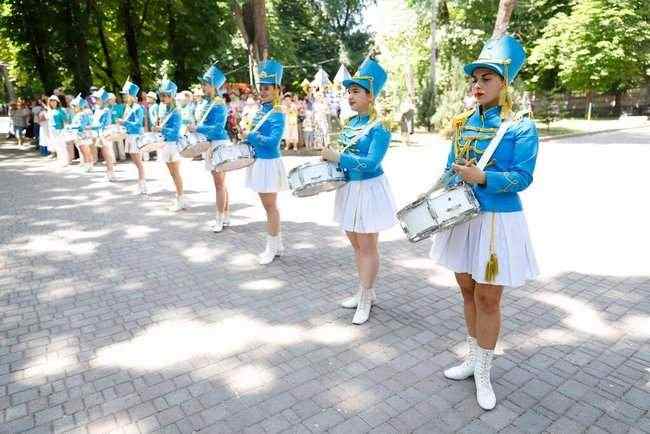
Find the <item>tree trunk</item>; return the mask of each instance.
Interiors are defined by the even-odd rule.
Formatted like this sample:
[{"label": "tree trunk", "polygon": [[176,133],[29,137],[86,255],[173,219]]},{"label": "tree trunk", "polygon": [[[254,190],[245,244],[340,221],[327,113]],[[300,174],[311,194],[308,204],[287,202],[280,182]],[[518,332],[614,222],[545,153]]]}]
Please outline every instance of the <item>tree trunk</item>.
[{"label": "tree trunk", "polygon": [[10,79],[6,66],[4,64],[0,64],[0,78],[3,82],[3,86],[5,89],[5,93],[7,101],[12,101],[16,99],[15,90],[13,84]]},{"label": "tree trunk", "polygon": [[250,55],[253,57],[255,64],[268,58],[268,36],[266,18],[266,11],[265,0],[249,0],[241,7],[237,0],[231,0],[230,4],[235,22],[249,50]]},{"label": "tree trunk", "polygon": [[90,5],[94,13],[95,19],[95,24],[97,28],[99,40],[104,58],[105,66],[101,68],[106,74],[110,82],[111,89],[115,92],[120,91],[120,86],[114,75],[113,63],[108,43],[104,29],[103,20],[104,20],[103,13],[97,6],[95,0],[91,0]]},{"label": "tree trunk", "polygon": [[67,0],[64,5],[63,10],[63,15],[65,22],[75,31],[68,31],[64,33],[65,43],[66,47],[65,54],[65,58],[68,69],[72,72],[75,92],[80,92],[87,93],[91,85],[91,76],[89,64],[89,55],[86,35],[86,31],[88,24],[88,8],[82,8],[78,0]]},{"label": "tree trunk", "polygon": [[121,0],[119,7],[119,13],[122,19],[123,28],[127,51],[130,63],[130,76],[132,81],[139,85],[142,85],[142,77],[141,68],[139,60],[139,51],[137,37],[137,31],[136,22],[134,14],[134,6],[132,0]]},{"label": "tree trunk", "polygon": [[431,38],[430,49],[431,50],[430,57],[430,69],[429,84],[433,93],[434,97],[436,93],[436,74],[437,52],[436,38],[437,30],[438,2],[437,0],[432,0],[431,22],[430,23]]},{"label": "tree trunk", "polygon": [[500,0],[494,28],[492,38],[498,38],[506,34],[510,19],[517,2],[517,0]]},{"label": "tree trunk", "polygon": [[170,56],[175,67],[174,80],[180,89],[189,86],[190,83],[186,83],[187,75],[187,71],[186,58],[182,49],[179,43],[179,36],[177,28],[177,15],[174,8],[173,0],[167,0],[166,5],[168,17],[168,43],[170,51]]}]

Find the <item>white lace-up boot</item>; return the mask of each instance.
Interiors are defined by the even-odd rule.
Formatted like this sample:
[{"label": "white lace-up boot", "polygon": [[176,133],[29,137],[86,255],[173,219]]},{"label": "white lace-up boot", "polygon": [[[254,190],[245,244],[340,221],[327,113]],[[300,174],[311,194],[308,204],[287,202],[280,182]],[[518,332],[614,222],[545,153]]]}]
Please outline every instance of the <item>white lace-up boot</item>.
[{"label": "white lace-up boot", "polygon": [[[357,308],[362,291],[362,287],[360,286],[356,294],[345,299],[341,303],[342,308],[352,309]],[[373,288],[370,288],[372,302],[376,302],[376,294]]]},{"label": "white lace-up boot", "polygon": [[177,196],[174,202],[170,208],[171,212],[177,212],[182,210],[185,209],[185,204],[184,197],[182,196]]},{"label": "white lace-up boot", "polygon": [[218,233],[222,231],[225,225],[224,219],[224,215],[221,213],[217,213],[215,217],[215,219],[211,224],[211,229],[214,233]]},{"label": "white lace-up boot", "polygon": [[141,195],[146,195],[147,193],[147,189],[146,182],[144,181],[140,181],[138,184],[138,193]]},{"label": "white lace-up boot", "polygon": [[230,215],[229,211],[226,211],[223,213],[222,222],[223,227],[228,227],[231,225],[230,220]]},{"label": "white lace-up boot", "polygon": [[468,336],[467,338],[468,352],[463,362],[459,365],[449,368],[444,371],[444,376],[449,379],[456,380],[464,380],[474,375],[474,373],[476,362],[476,353],[477,343],[475,338]]},{"label": "white lace-up boot", "polygon": [[283,247],[281,242],[280,235],[275,236],[267,235],[267,241],[265,250],[260,254],[259,259],[259,265],[266,265],[270,263],[274,260],[276,256],[280,256],[282,252]]},{"label": "white lace-up boot", "polygon": [[365,323],[369,318],[370,313],[372,306],[373,301],[371,295],[373,291],[369,288],[361,288],[361,292],[359,296],[359,300],[352,323],[358,325]]},{"label": "white lace-up boot", "polygon": [[477,355],[476,364],[474,372],[474,377],[476,388],[477,401],[480,407],[485,410],[492,410],[496,404],[496,397],[491,384],[490,374],[494,350],[484,349],[477,345],[476,347]]}]

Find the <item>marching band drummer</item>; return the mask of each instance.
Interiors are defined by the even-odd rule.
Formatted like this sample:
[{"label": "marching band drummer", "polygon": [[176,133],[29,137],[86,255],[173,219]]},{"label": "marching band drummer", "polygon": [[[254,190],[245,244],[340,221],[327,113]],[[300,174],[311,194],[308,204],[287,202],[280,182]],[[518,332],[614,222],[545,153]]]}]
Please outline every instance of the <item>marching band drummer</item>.
[{"label": "marching band drummer", "polygon": [[[453,121],[454,137],[446,169],[453,170],[458,177],[471,185],[481,209],[479,217],[435,235],[430,255],[433,260],[454,272],[464,301],[464,315],[468,333],[467,341],[469,350],[463,363],[445,370],[444,376],[457,381],[474,376],[478,405],[488,411],[496,406],[496,398],[491,385],[490,373],[494,349],[499,335],[501,319],[500,304],[503,286],[518,287],[539,274],[518,192],[527,188],[532,182],[538,147],[538,135],[534,122],[524,115],[512,116],[512,103],[507,89],[519,72],[525,61],[525,52],[519,41],[509,35],[487,41],[477,61],[464,65],[464,72],[471,77],[471,91],[477,102],[475,108],[455,117]],[[503,123],[506,131],[484,171],[475,165]]]},{"label": "marching band drummer", "polygon": [[[71,107],[73,111],[73,116],[71,122],[67,127],[69,129],[76,132],[79,139],[83,140],[87,129],[90,125],[92,120],[88,110],[88,105],[85,99],[82,98],[80,93],[71,102]],[[83,170],[88,172],[92,169],[93,161],[92,154],[88,145],[89,144],[84,144],[78,139],[75,143],[83,160],[82,162]]]},{"label": "marching band drummer", "polygon": [[139,86],[127,79],[121,91],[125,98],[125,108],[123,117],[116,122],[127,129],[127,137],[125,140],[125,150],[137,168],[138,172],[138,192],[143,195],[147,195],[144,166],[142,161],[141,154],[137,146],[137,138],[143,133],[144,111],[141,105],[137,103],[137,96],[140,90]]},{"label": "marching band drummer", "polygon": [[180,137],[181,121],[181,116],[180,112],[175,105],[175,100],[177,89],[176,83],[166,79],[160,85],[159,92],[164,112],[160,113],[161,120],[159,126],[152,127],[154,131],[160,131],[164,137],[165,143],[165,147],[158,152],[160,161],[166,163],[168,169],[174,183],[176,191],[176,199],[170,210],[175,212],[186,208],[183,193],[183,183],[180,171],[181,158],[178,147],[178,141]]},{"label": "marching band drummer", "polygon": [[280,216],[277,204],[277,192],[289,189],[285,168],[281,158],[280,145],[283,136],[285,125],[284,115],[279,108],[283,66],[275,60],[269,59],[259,65],[259,90],[261,105],[252,122],[253,130],[243,139],[255,149],[255,160],[253,164],[247,167],[246,182],[247,187],[258,193],[267,216],[267,241],[265,249],[258,258],[261,265],[269,264],[284,251],[281,235]]},{"label": "marching band drummer", "polygon": [[[95,147],[101,150],[102,156],[106,165],[106,179],[110,182],[114,182],[116,179],[114,175],[114,170],[115,158],[113,148],[113,144],[102,137],[104,131],[111,123],[111,112],[106,106],[110,94],[102,88],[92,93],[95,100],[95,109],[90,127],[96,137],[95,143]],[[92,166],[92,162],[91,164],[89,171]]]},{"label": "marching band drummer", "polygon": [[341,153],[326,147],[321,154],[323,159],[336,163],[343,169],[348,182],[341,188],[336,191],[334,219],[344,230],[355,252],[359,278],[359,288],[355,295],[341,302],[343,308],[356,308],[352,323],[363,324],[368,320],[372,305],[376,298],[373,288],[379,268],[378,233],[391,227],[396,223],[394,201],[390,186],[383,174],[381,163],[388,149],[392,134],[378,121],[374,106],[374,102],[381,91],[387,79],[387,74],[377,61],[370,57],[362,63],[354,77],[341,83],[348,91],[348,99],[350,106],[357,114],[349,119],[339,136],[338,142],[345,147]]},{"label": "marching band drummer", "polygon": [[[211,65],[200,78],[202,86],[203,99],[196,107],[197,124],[188,126],[189,132],[197,132],[206,136],[211,143],[212,149],[230,144],[229,138],[225,128],[228,110],[223,99],[219,95],[219,90],[226,81],[226,77],[216,65]],[[213,170],[210,152],[203,155],[206,170],[211,172],[215,189],[216,214],[215,219],[211,226],[211,230],[216,233],[221,232],[223,228],[230,225],[229,214],[229,198],[226,186],[226,173]]]}]

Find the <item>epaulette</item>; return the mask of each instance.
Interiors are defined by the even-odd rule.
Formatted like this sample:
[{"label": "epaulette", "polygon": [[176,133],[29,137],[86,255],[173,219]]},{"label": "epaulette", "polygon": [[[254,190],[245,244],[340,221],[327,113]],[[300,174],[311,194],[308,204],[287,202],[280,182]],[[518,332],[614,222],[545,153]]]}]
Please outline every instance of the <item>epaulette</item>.
[{"label": "epaulette", "polygon": [[471,115],[475,112],[475,108],[473,108],[453,117],[452,120],[452,129],[456,130],[462,127],[467,121]]},{"label": "epaulette", "polygon": [[216,96],[213,98],[213,102],[216,104],[225,104],[225,100],[220,96]]}]

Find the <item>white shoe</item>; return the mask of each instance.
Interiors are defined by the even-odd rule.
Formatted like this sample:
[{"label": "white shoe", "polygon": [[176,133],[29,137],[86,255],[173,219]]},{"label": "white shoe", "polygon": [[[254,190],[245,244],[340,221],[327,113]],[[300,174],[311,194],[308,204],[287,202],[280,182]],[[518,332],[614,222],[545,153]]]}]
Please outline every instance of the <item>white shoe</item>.
[{"label": "white shoe", "polygon": [[[362,289],[361,286],[355,295],[349,297],[345,299],[341,303],[342,308],[352,309],[357,308]],[[376,296],[375,292],[373,288],[370,288],[372,302],[376,302]]]},{"label": "white shoe", "polygon": [[225,212],[227,213],[224,213],[222,219],[222,223],[223,227],[228,227],[231,225],[230,220],[230,216],[229,212]]},{"label": "white shoe", "polygon": [[371,295],[371,289],[362,288],[360,296],[359,301],[355,314],[353,318],[352,323],[358,325],[365,323],[369,318],[370,313],[372,306],[373,301]]},{"label": "white shoe", "polygon": [[459,365],[449,368],[444,371],[444,376],[449,379],[456,380],[464,380],[474,375],[476,360],[477,345],[475,337],[467,336],[468,352],[463,362]]},{"label": "white shoe", "polygon": [[222,214],[218,213],[211,225],[211,229],[214,233],[218,233],[222,231],[225,225],[225,222]]},{"label": "white shoe", "polygon": [[90,173],[91,172],[93,167],[92,164],[86,164],[83,170],[87,173]]},{"label": "white shoe", "polygon": [[276,256],[280,256],[282,254],[280,236],[273,236],[267,235],[267,242],[265,250],[259,255],[259,265],[265,265],[270,264],[274,260]]},{"label": "white shoe", "polygon": [[138,183],[138,193],[141,195],[146,195],[148,194],[146,184],[147,183],[143,181]]},{"label": "white shoe", "polygon": [[116,180],[116,178],[114,174],[112,173],[108,174],[107,172],[106,177],[107,181],[110,182],[115,182]]},{"label": "white shoe", "polygon": [[484,349],[477,345],[476,347],[477,355],[476,364],[474,372],[474,377],[476,388],[477,401],[480,407],[485,410],[492,410],[496,404],[496,397],[491,384],[490,374],[493,355],[493,350],[488,349]]},{"label": "white shoe", "polygon": [[177,212],[182,210],[185,209],[185,205],[183,197],[181,196],[182,197],[177,197],[172,205],[169,209],[173,212]]}]

